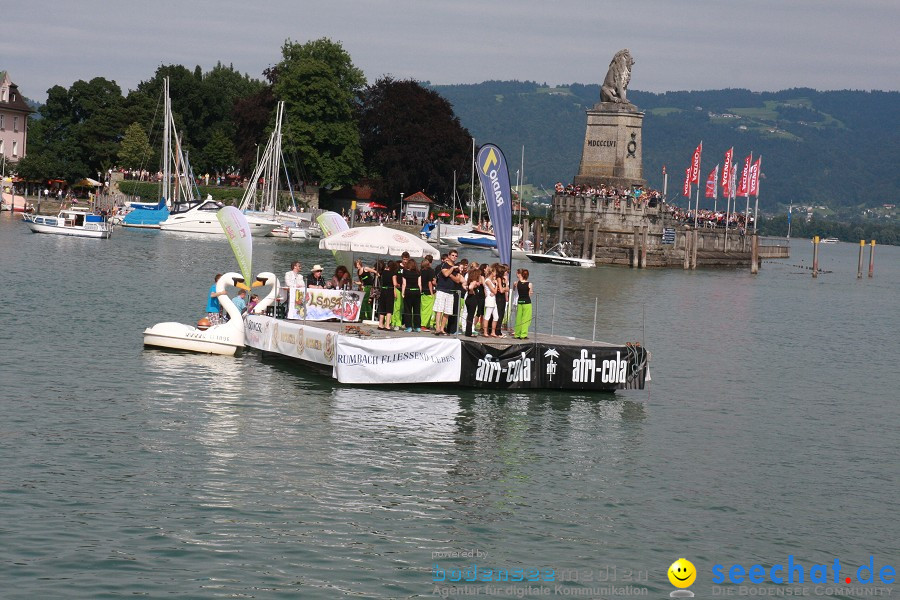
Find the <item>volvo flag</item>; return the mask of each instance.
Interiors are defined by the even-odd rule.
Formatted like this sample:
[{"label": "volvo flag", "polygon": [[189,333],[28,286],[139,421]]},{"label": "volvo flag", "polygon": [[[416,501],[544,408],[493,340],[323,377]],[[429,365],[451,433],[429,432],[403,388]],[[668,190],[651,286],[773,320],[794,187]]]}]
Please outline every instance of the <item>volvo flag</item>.
[{"label": "volvo flag", "polygon": [[512,215],[510,183],[507,162],[500,148],[492,144],[485,144],[480,149],[477,156],[478,171],[488,210],[496,240],[501,263],[511,265],[512,227]]}]

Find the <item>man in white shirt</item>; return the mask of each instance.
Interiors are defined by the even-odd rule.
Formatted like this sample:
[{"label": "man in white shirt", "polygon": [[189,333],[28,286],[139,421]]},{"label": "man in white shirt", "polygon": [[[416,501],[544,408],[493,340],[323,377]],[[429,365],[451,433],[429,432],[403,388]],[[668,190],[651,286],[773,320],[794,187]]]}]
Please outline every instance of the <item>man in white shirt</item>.
[{"label": "man in white shirt", "polygon": [[298,290],[302,290],[304,294],[306,285],[304,277],[300,272],[302,267],[300,261],[294,261],[291,265],[291,269],[285,273],[283,286],[284,297],[288,299],[288,310],[292,301],[290,288],[295,288]]}]

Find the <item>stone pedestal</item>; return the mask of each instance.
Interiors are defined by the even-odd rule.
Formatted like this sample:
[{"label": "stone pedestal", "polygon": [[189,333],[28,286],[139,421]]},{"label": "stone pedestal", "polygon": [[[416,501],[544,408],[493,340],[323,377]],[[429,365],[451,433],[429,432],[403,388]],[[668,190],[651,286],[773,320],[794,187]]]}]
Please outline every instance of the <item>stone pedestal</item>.
[{"label": "stone pedestal", "polygon": [[598,186],[602,184],[628,189],[631,185],[646,186],[642,166],[642,124],[644,113],[637,111],[633,105],[604,102],[597,104],[587,112],[587,125],[581,163],[578,174],[573,181],[577,184]]}]

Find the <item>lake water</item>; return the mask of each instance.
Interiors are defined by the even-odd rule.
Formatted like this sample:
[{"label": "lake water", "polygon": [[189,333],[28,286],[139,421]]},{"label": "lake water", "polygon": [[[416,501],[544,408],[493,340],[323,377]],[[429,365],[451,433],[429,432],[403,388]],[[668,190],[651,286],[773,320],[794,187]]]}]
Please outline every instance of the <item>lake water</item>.
[{"label": "lake water", "polygon": [[[789,555],[808,566],[840,559],[848,576],[873,555],[876,566],[900,563],[898,394],[900,248],[877,246],[875,278],[856,280],[856,244],[821,246],[821,268],[834,272],[810,278],[812,250],[808,240],[794,240],[791,260],[763,265],[762,271],[582,269],[529,265],[539,298],[538,329],[591,337],[595,297],[599,298],[597,339],[644,342],[653,354],[649,389],[601,395],[534,392],[484,392],[451,388],[345,388],[294,365],[248,353],[238,359],[142,350],[142,329],[167,319],[190,323],[201,317],[213,273],[237,269],[226,241],[120,228],[106,241],[35,235],[6,212],[0,216],[0,262],[5,298],[0,327],[0,598],[106,598],[128,596],[211,598],[414,598],[454,592],[433,578],[476,563],[479,569],[555,569],[557,584],[567,569],[598,576],[605,568],[622,587],[627,573],[645,573],[637,590],[662,599],[672,590],[665,571],[681,555],[697,565],[696,596],[711,597],[713,565],[785,564]],[[294,258],[332,268],[334,262],[312,244],[262,238],[253,246],[256,269],[283,273]],[[544,594],[614,598],[616,591],[591,593],[592,583],[567,583]],[[491,256],[474,250],[462,255],[482,261]],[[470,550],[476,557],[449,555]]]}]

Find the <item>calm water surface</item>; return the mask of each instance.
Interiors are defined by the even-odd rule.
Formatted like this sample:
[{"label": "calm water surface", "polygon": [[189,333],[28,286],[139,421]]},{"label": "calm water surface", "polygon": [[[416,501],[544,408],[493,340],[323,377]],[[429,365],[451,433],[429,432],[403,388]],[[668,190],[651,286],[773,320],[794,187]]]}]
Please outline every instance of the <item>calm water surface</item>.
[{"label": "calm water surface", "polygon": [[[816,279],[797,266],[811,263],[811,244],[795,239],[792,260],[765,264],[756,278],[745,271],[574,269],[529,264],[539,296],[538,329],[590,338],[595,297],[599,297],[598,339],[644,342],[653,353],[650,390],[601,395],[481,392],[448,388],[350,388],[251,352],[237,359],[142,350],[141,329],[160,321],[193,322],[202,315],[213,273],[237,269],[226,241],[120,229],[107,242],[34,234],[7,213],[0,216],[0,266],[6,297],[0,323],[0,598],[221,597],[404,598],[433,596],[433,567],[537,568],[646,571],[648,596],[662,598],[671,590],[664,572],[679,555],[691,559],[700,572],[693,591],[709,598],[712,564],[783,563],[790,554],[809,565],[840,560],[854,569],[874,554],[876,564],[900,564],[898,393],[900,250],[878,246],[874,279],[855,279],[857,245],[821,246],[822,268],[833,271]],[[314,245],[271,239],[254,244],[255,269],[284,273],[292,259],[334,265]],[[481,558],[434,558],[433,552],[478,550]],[[463,255],[481,261],[491,256],[474,250]]]}]

